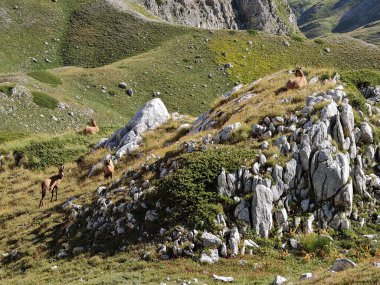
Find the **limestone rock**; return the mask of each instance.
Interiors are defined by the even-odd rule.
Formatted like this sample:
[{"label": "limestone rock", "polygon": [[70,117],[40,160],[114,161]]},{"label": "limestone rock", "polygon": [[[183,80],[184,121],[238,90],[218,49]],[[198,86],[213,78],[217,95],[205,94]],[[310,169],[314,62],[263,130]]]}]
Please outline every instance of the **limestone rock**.
[{"label": "limestone rock", "polygon": [[152,130],[156,128],[167,121],[170,117],[170,116],[163,102],[159,98],[155,98],[144,105],[135,115],[128,123],[125,127],[121,128],[114,133],[108,140],[105,144],[105,147],[112,149],[115,148],[117,149],[116,153],[116,157],[119,158],[129,153],[134,150],[138,147],[142,140],[141,135],[147,131]]},{"label": "limestone rock", "polygon": [[257,235],[263,237],[268,238],[270,230],[272,229],[273,222],[272,219],[273,195],[271,189],[262,185],[258,185],[254,190],[254,195],[252,201],[252,220],[253,228]]}]

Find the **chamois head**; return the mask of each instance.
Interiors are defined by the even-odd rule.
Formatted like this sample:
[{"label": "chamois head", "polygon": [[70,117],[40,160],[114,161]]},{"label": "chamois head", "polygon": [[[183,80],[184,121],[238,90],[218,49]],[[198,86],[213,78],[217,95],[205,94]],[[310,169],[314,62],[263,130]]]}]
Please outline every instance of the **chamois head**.
[{"label": "chamois head", "polygon": [[109,158],[105,160],[104,163],[106,166],[111,165],[112,164],[112,160],[113,159]]},{"label": "chamois head", "polygon": [[295,70],[295,73],[296,77],[303,77],[304,75],[303,70],[302,72],[302,67],[298,66],[297,66]]},{"label": "chamois head", "polygon": [[96,126],[96,122],[95,118],[91,118],[91,120],[90,121],[92,126]]},{"label": "chamois head", "polygon": [[59,173],[61,176],[64,176],[64,165],[62,165],[58,167]]}]

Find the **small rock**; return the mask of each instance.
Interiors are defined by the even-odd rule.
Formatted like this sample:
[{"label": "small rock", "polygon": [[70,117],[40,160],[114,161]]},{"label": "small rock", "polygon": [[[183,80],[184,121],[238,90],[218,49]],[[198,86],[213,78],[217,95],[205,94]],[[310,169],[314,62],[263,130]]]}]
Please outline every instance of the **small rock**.
[{"label": "small rock", "polygon": [[274,285],[278,285],[283,284],[288,280],[286,278],[281,276],[277,275],[275,279],[272,284]]},{"label": "small rock", "polygon": [[127,87],[127,83],[123,82],[120,82],[119,84],[119,88],[126,89]]},{"label": "small rock", "polygon": [[126,90],[126,94],[130,96],[134,95],[133,94],[133,90],[134,89],[130,88]]},{"label": "small rock", "polygon": [[324,48],[324,50],[326,53],[330,53],[331,51],[331,49],[329,48]]},{"label": "small rock", "polygon": [[300,281],[303,280],[311,279],[313,277],[312,273],[305,273],[300,276]]},{"label": "small rock", "polygon": [[332,266],[331,265],[330,271],[338,272],[343,271],[349,268],[353,268],[356,267],[356,264],[352,261],[346,258],[341,258],[343,259],[336,259]]},{"label": "small rock", "polygon": [[219,276],[215,274],[213,274],[212,277],[216,280],[224,282],[233,282],[234,280],[234,278],[232,277]]}]

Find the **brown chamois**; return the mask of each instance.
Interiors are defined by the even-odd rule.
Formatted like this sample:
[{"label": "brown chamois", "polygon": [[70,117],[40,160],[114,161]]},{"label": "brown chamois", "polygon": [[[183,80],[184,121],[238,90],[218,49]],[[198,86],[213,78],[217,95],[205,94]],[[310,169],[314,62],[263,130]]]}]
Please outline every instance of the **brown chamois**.
[{"label": "brown chamois", "polygon": [[307,83],[306,77],[305,77],[301,67],[297,67],[296,70],[295,74],[296,78],[294,79],[289,79],[286,85],[286,89],[290,90],[293,89],[301,89],[305,87]]},{"label": "brown chamois", "polygon": [[59,174],[52,176],[51,177],[46,179],[41,182],[41,188],[42,192],[41,193],[41,197],[39,205],[39,207],[43,206],[43,200],[46,195],[47,190],[52,192],[51,200],[49,201],[53,202],[54,190],[56,195],[55,194],[56,199],[54,200],[57,200],[58,186],[61,182],[64,176],[64,165],[63,165],[59,167],[58,166]]},{"label": "brown chamois", "polygon": [[90,122],[90,126],[86,126],[83,131],[83,133],[87,135],[91,135],[95,134],[99,132],[99,128],[96,123],[96,121],[93,117]]},{"label": "brown chamois", "polygon": [[112,181],[114,170],[114,165],[112,159],[113,158],[109,158],[105,160],[103,165],[104,179],[109,179],[110,177],[111,181]]}]

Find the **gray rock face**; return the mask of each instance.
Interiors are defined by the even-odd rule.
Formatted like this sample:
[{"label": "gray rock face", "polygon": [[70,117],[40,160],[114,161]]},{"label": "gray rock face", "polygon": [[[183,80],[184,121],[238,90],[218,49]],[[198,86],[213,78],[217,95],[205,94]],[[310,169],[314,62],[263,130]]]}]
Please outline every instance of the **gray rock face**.
[{"label": "gray rock face", "polygon": [[[281,2],[281,8],[277,7],[276,2],[265,0],[255,0],[257,1],[241,0],[236,1],[228,0],[202,0],[198,1],[192,0],[171,0],[160,2],[153,0],[140,0],[145,6],[149,10],[154,14],[169,22],[181,24],[196,27],[210,29],[253,29],[265,31],[270,33],[283,34],[293,33],[296,29],[296,20],[286,0]],[[283,11],[285,7],[285,12],[279,13],[279,10]]]},{"label": "gray rock face", "polygon": [[372,143],[373,141],[373,131],[370,125],[366,122],[363,122],[360,129],[361,131],[361,137],[360,139],[365,143]]},{"label": "gray rock face", "polygon": [[112,149],[117,148],[116,157],[119,158],[129,153],[134,150],[138,147],[142,140],[141,135],[147,131],[152,130],[156,128],[166,122],[170,117],[165,105],[159,98],[155,98],[144,105],[135,115],[128,123],[125,127],[121,128],[114,133],[108,140],[105,144],[105,147]]},{"label": "gray rock face", "polygon": [[258,185],[254,190],[254,195],[252,201],[252,222],[253,228],[257,235],[262,236],[260,237],[268,238],[270,230],[272,229],[273,222],[272,218],[273,196],[271,189],[268,188],[263,185]]},{"label": "gray rock face", "polygon": [[217,143],[226,141],[232,137],[233,132],[237,131],[241,126],[242,125],[238,122],[234,123],[225,127],[215,136],[213,140]]},{"label": "gray rock face", "polygon": [[216,246],[221,246],[222,244],[222,242],[220,238],[210,233],[206,232],[204,232],[201,237],[203,244],[205,247]]},{"label": "gray rock face", "polygon": [[347,182],[349,177],[350,166],[348,158],[344,154],[340,153],[336,154],[335,159],[331,154],[331,150],[327,149],[323,149],[325,150],[317,151],[313,157],[311,168],[311,174],[315,197],[317,202],[321,202],[330,198],[336,194],[338,190],[342,189]]},{"label": "gray rock face", "polygon": [[219,257],[218,250],[216,249],[212,250],[211,249],[209,254],[203,253],[202,252],[200,259],[200,263],[206,263],[211,264],[215,263],[219,261]]},{"label": "gray rock face", "polygon": [[236,207],[234,213],[235,218],[236,218],[239,220],[241,220],[249,224],[250,223],[249,210],[249,202],[245,200],[242,200]]},{"label": "gray rock face", "polygon": [[340,117],[344,132],[347,134],[351,134],[354,129],[354,115],[352,107],[347,103],[343,103],[345,104],[342,104],[341,117]]}]

